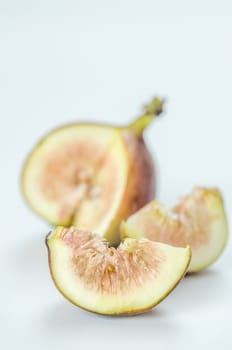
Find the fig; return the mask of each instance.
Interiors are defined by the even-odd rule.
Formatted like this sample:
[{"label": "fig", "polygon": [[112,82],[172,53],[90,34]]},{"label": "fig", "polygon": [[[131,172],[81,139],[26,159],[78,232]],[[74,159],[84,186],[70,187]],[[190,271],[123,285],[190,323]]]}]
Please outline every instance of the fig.
[{"label": "fig", "polygon": [[182,248],[154,242],[144,239],[138,240],[130,238],[124,240],[117,248],[109,246],[105,239],[97,234],[72,227],[68,228],[58,227],[52,235],[48,234],[46,241],[48,252],[50,271],[54,282],[59,291],[72,303],[86,310],[105,315],[125,315],[141,313],[152,308],[168,295],[180,281],[185,274],[191,257],[191,251],[189,247]]},{"label": "fig", "polygon": [[119,241],[119,223],[154,198],[155,192],[155,174],[153,161],[143,139],[143,132],[153,119],[162,112],[163,102],[160,98],[154,98],[145,108],[144,113],[129,126],[121,127],[88,123],[75,123],[53,130],[42,139],[34,148],[25,163],[22,174],[22,190],[25,200],[33,210],[53,225],[67,227],[72,225],[81,229],[93,231],[106,238],[113,245],[117,245]]},{"label": "fig", "polygon": [[151,240],[168,244],[178,247],[183,247],[190,244],[192,252],[192,257],[188,272],[195,272],[204,269],[216,261],[223,251],[228,239],[228,226],[222,196],[219,190],[200,187],[195,187],[191,193],[183,197],[177,206],[175,206],[171,212],[163,205],[157,201],[152,201],[137,212],[129,217],[126,222],[122,222],[120,229],[122,237],[146,238]]}]

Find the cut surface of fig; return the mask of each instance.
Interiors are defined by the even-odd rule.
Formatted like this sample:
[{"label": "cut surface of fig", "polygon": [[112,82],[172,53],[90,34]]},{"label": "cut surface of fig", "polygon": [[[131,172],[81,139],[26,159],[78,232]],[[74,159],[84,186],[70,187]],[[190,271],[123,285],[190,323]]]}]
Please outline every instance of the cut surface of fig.
[{"label": "cut surface of fig", "polygon": [[69,300],[76,305],[93,312],[108,315],[114,315],[140,313],[152,308],[168,295],[183,277],[187,269],[191,256],[190,247],[178,248],[144,239],[138,240],[128,238],[116,248],[109,246],[103,238],[97,235],[71,227],[67,228],[58,227],[52,236],[48,236],[46,241],[48,249],[50,270],[55,284],[62,294]]},{"label": "cut surface of fig", "polygon": [[[82,228],[94,229],[100,233],[104,231],[108,222],[112,220],[122,199],[127,182],[128,169],[127,154],[119,134],[117,130],[101,127],[85,125],[67,127],[58,130],[45,139],[34,151],[29,158],[24,170],[23,181],[23,190],[27,200],[31,206],[49,221],[54,224],[68,225],[74,220],[74,224]],[[89,216],[91,211],[91,221]]]},{"label": "cut surface of fig", "polygon": [[222,196],[218,190],[199,187],[195,187],[192,193],[182,198],[177,206],[171,212],[163,205],[157,201],[152,201],[136,213],[130,216],[127,220],[121,224],[121,233],[123,237],[131,237],[140,238],[145,237],[148,239],[173,245],[174,246],[183,246],[190,245],[192,252],[192,257],[188,272],[194,272],[205,268],[213,263],[221,254],[226,244],[228,237],[228,229],[227,220],[224,208]]}]

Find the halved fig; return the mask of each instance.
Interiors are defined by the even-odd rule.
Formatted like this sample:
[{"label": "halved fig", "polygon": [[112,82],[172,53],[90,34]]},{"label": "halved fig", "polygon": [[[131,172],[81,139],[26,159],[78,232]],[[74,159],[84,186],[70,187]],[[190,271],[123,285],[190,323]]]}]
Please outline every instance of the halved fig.
[{"label": "halved fig", "polygon": [[145,237],[152,240],[169,244],[179,247],[190,245],[192,252],[192,257],[188,272],[195,272],[203,269],[212,264],[221,254],[226,244],[228,237],[228,229],[227,220],[224,208],[222,196],[218,190],[199,187],[194,187],[192,193],[182,198],[179,204],[171,212],[164,206],[155,200],[151,202],[134,214],[121,224],[121,233],[122,237],[129,237],[140,238]]},{"label": "halved fig", "polygon": [[108,246],[105,240],[98,235],[72,227],[68,228],[57,227],[52,237],[48,236],[46,242],[48,248],[50,271],[55,285],[66,298],[74,304],[82,308],[96,313],[108,315],[115,315],[140,313],[152,308],[168,295],[180,281],[186,272],[191,256],[191,251],[189,247],[183,248],[178,248],[144,239],[138,241],[134,239],[127,239],[116,248]]},{"label": "halved fig", "polygon": [[126,218],[154,198],[155,188],[155,178],[153,161],[145,145],[143,138],[143,131],[154,118],[162,112],[162,100],[155,98],[145,109],[144,114],[128,127],[115,127],[107,125],[99,125],[88,123],[78,123],[62,127],[51,132],[38,143],[29,156],[24,167],[22,175],[22,191],[27,202],[35,211],[49,222],[56,225],[68,226],[73,225],[81,229],[91,230],[105,237],[113,244],[119,244],[119,231],[118,227],[121,220]]}]

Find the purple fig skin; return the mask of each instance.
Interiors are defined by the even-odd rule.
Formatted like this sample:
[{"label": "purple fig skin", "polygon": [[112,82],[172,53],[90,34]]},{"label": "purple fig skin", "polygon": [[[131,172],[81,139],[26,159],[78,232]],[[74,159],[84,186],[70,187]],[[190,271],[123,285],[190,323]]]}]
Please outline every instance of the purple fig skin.
[{"label": "purple fig skin", "polygon": [[146,145],[142,136],[137,137],[128,131],[125,135],[125,141],[127,146],[129,159],[128,160],[130,164],[127,185],[122,201],[122,204],[119,210],[104,237],[111,242],[111,244],[116,246],[120,243],[119,226],[122,220],[124,220],[155,198],[156,182],[155,168],[153,159]]}]

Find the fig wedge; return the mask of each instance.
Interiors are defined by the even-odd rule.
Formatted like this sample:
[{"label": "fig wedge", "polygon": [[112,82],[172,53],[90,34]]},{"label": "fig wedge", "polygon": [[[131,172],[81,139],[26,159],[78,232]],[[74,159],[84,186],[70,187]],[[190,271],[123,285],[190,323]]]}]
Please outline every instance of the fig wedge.
[{"label": "fig wedge", "polygon": [[130,216],[127,220],[121,224],[121,235],[123,238],[128,237],[140,238],[145,237],[148,239],[173,245],[178,247],[190,245],[192,252],[192,257],[188,272],[195,272],[204,269],[213,263],[222,253],[226,245],[228,238],[228,226],[221,193],[215,189],[209,189],[201,187],[195,187],[191,193],[182,198],[177,206],[170,212],[167,208],[157,201],[152,201],[136,213]]},{"label": "fig wedge", "polygon": [[51,237],[47,236],[46,242],[48,249],[50,271],[54,282],[59,291],[72,303],[86,310],[105,315],[128,315],[143,312],[152,308],[168,295],[180,281],[186,272],[191,256],[191,251],[189,247],[179,248],[160,243],[152,242],[145,239],[138,241],[134,239],[127,239],[116,248],[108,246],[107,242],[101,237],[92,233],[74,228],[66,228],[58,227]]},{"label": "fig wedge", "polygon": [[119,223],[154,198],[155,190],[155,175],[153,161],[143,139],[143,132],[152,120],[162,112],[163,102],[155,97],[145,108],[144,113],[134,122],[130,125],[125,127],[116,127],[108,125],[99,125],[91,123],[78,123],[65,126],[54,130],[47,135],[36,145],[26,161],[22,175],[22,190],[24,197],[31,208],[50,223],[67,227],[73,225],[81,229],[90,230],[95,232],[109,240],[112,245],[117,245],[119,241]]}]

